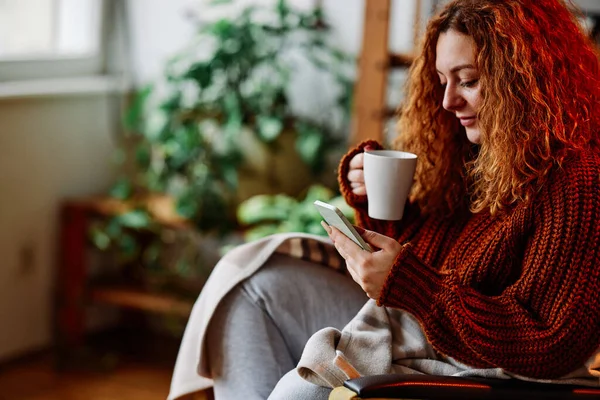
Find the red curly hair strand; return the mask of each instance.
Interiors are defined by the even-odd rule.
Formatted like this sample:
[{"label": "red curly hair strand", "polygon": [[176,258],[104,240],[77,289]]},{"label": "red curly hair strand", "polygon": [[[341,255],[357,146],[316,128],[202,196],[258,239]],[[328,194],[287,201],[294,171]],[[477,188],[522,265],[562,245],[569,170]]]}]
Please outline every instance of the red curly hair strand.
[{"label": "red curly hair strand", "polygon": [[[402,107],[398,127],[399,133],[393,146],[418,154],[420,159],[411,196],[426,213],[441,209],[449,215],[468,206],[473,213],[488,210],[493,214],[521,202],[529,201],[544,182],[553,168],[575,153],[589,147],[598,149],[600,121],[600,69],[597,50],[593,43],[584,33],[576,17],[562,0],[453,0],[428,25],[420,54],[411,68],[406,100]],[[442,108],[443,91],[435,67],[437,42],[440,35],[450,29],[473,37],[477,50],[476,62],[480,75],[482,102],[478,115],[482,139],[480,147],[468,143],[464,129],[453,114]]]}]

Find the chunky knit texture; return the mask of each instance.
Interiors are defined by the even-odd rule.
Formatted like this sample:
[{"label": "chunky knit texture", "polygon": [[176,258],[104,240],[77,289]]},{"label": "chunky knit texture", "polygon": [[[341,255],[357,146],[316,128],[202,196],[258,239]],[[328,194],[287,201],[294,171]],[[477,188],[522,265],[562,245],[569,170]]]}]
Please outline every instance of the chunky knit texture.
[{"label": "chunky knit texture", "polygon": [[354,195],[347,180],[350,159],[368,144],[380,148],[379,144],[368,140],[348,153],[340,164],[339,179],[341,190],[348,203],[355,208],[358,223],[364,227],[395,238],[405,246],[395,261],[378,299],[378,304],[408,310],[421,322],[428,338],[436,350],[474,367],[499,367],[513,373],[534,378],[555,378],[563,376],[581,366],[600,345],[600,156],[590,151],[575,157],[553,171],[549,181],[530,203],[518,205],[501,216],[493,217],[488,213],[466,213],[450,218],[435,215],[421,216],[415,205],[409,204],[401,222],[378,221],[367,217],[367,197]]}]

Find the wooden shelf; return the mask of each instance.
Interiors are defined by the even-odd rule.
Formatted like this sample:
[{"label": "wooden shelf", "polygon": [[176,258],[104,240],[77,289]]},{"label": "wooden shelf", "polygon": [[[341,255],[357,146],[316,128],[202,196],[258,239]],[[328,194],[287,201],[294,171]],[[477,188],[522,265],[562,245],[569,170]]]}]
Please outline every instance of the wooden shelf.
[{"label": "wooden shelf", "polygon": [[410,67],[415,59],[414,55],[410,54],[398,53],[389,54],[389,59],[388,63],[391,68],[403,68]]},{"label": "wooden shelf", "polygon": [[115,306],[164,314],[170,314],[185,317],[189,317],[193,304],[191,301],[187,301],[176,298],[174,296],[145,292],[137,289],[127,288],[97,287],[90,290],[90,299],[95,303],[107,304]]},{"label": "wooden shelf", "polygon": [[383,113],[382,118],[387,119],[398,118],[400,114],[400,111],[397,109],[391,108],[387,108]]},{"label": "wooden shelf", "polygon": [[69,199],[65,201],[65,207],[77,208],[98,215],[111,217],[120,215],[133,210],[138,207],[142,206],[147,209],[156,221],[166,227],[180,229],[189,229],[191,226],[187,220],[179,216],[174,210],[174,200],[170,196],[159,194],[150,195],[125,201],[114,198],[102,196],[85,198]]}]

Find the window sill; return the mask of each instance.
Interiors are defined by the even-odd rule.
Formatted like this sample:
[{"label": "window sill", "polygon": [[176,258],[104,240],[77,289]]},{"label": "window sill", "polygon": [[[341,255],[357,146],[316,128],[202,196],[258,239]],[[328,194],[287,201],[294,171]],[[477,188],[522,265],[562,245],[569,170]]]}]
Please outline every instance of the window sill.
[{"label": "window sill", "polygon": [[124,92],[128,86],[122,79],[112,76],[100,75],[102,76],[89,76],[69,78],[63,78],[35,80],[0,82],[0,100],[9,99],[46,97],[93,95],[97,94],[120,93]]}]

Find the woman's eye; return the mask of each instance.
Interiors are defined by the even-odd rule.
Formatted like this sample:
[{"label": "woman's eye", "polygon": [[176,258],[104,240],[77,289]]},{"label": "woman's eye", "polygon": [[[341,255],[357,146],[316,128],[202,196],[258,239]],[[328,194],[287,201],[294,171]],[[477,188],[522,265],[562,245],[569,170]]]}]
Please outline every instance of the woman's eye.
[{"label": "woman's eye", "polygon": [[465,81],[460,83],[461,88],[462,87],[469,88],[473,87],[477,84],[479,80],[478,79],[474,79],[474,80]]}]

